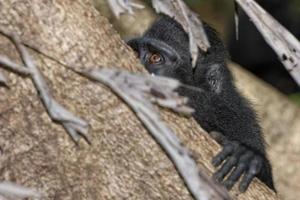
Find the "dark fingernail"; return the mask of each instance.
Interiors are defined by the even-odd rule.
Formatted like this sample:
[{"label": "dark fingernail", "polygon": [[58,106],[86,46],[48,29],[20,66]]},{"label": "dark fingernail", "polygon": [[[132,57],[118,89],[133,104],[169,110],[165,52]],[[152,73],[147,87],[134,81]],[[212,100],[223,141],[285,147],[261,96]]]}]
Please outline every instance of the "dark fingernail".
[{"label": "dark fingernail", "polygon": [[212,161],[212,163],[214,167],[218,167],[220,164],[220,159],[218,158],[213,158]]},{"label": "dark fingernail", "polygon": [[234,182],[233,181],[229,181],[227,180],[224,184],[224,185],[228,190],[232,189],[232,188],[234,184]]},{"label": "dark fingernail", "polygon": [[247,185],[245,184],[240,184],[239,189],[239,191],[243,193],[244,192],[247,190]]}]

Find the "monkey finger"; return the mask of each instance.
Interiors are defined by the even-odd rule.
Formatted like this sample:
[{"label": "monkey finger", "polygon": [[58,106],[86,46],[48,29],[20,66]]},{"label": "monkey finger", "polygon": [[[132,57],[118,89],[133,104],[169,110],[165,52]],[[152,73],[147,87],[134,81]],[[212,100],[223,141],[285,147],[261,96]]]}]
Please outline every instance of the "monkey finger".
[{"label": "monkey finger", "polygon": [[224,178],[237,164],[239,160],[239,157],[247,150],[242,146],[227,160],[226,161],[222,167],[214,174],[214,178],[219,181],[221,182]]},{"label": "monkey finger", "polygon": [[243,177],[243,178],[239,186],[239,191],[241,192],[245,192],[254,178],[255,176],[255,174],[250,173],[246,173]]},{"label": "monkey finger", "polygon": [[247,169],[248,167],[247,162],[253,157],[253,153],[251,151],[247,151],[244,155],[242,155],[237,166],[231,174],[223,184],[227,189],[231,189],[233,186]]},{"label": "monkey finger", "polygon": [[238,180],[242,175],[247,168],[248,167],[244,164],[240,164],[242,165],[238,165],[231,174],[226,180],[223,184],[227,189],[231,189],[233,186]]},{"label": "monkey finger", "polygon": [[214,179],[220,182],[222,182],[222,181],[226,175],[230,172],[235,165],[236,165],[237,161],[235,157],[230,157],[225,163],[213,176]]},{"label": "monkey finger", "polygon": [[224,145],[226,141],[228,141],[226,137],[221,133],[217,131],[212,131],[209,133],[211,137],[221,145]]},{"label": "monkey finger", "polygon": [[262,158],[258,156],[256,156],[251,162],[249,168],[247,172],[244,176],[239,186],[240,193],[241,192],[245,192],[254,178],[260,171],[262,166],[262,162],[263,162]]},{"label": "monkey finger", "polygon": [[213,158],[212,163],[215,167],[219,166],[224,160],[234,152],[234,146],[229,143],[224,145],[222,150]]},{"label": "monkey finger", "polygon": [[222,150],[213,158],[212,163],[215,167],[217,167],[228,157],[237,149],[238,144],[235,142],[226,142],[224,145]]}]

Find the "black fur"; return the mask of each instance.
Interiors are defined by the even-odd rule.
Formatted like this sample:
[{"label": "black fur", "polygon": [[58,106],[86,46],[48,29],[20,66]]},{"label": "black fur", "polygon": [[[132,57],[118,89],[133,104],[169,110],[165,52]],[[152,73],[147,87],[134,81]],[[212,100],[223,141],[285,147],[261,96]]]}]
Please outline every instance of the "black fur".
[{"label": "black fur", "polygon": [[[223,134],[225,139],[222,140],[223,147],[223,151],[214,158],[213,162],[215,166],[223,165],[215,174],[215,178],[224,183],[230,189],[241,175],[245,174],[240,186],[240,191],[245,191],[255,175],[272,189],[274,189],[270,164],[266,156],[264,141],[261,134],[261,129],[256,120],[256,116],[247,100],[240,95],[233,84],[232,77],[226,65],[226,60],[227,54],[223,44],[213,29],[206,24],[204,25],[211,45],[207,53],[200,50],[196,66],[194,69],[191,63],[191,56],[189,52],[189,39],[182,26],[170,17],[164,16],[154,24],[141,38],[137,38],[127,42],[139,55],[141,61],[150,73],[174,78],[180,80],[182,83],[203,89],[203,92],[195,91],[185,87],[179,89],[180,94],[189,97],[189,103],[195,110],[194,117],[201,126],[208,132],[217,131]],[[160,63],[152,64],[148,62],[151,53],[158,53],[162,59]],[[224,180],[225,175],[230,175],[231,169],[236,169],[232,176]]]}]

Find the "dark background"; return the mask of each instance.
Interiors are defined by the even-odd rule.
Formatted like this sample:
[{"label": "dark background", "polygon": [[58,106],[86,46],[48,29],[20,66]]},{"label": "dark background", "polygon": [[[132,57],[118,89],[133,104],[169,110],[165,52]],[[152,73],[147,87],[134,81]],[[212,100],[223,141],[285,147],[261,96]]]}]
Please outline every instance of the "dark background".
[{"label": "dark background", "polygon": [[[235,31],[233,18],[234,10],[233,1],[215,0],[186,0],[189,6],[200,15],[201,18],[213,26],[220,34],[226,44],[232,60],[273,86],[300,104],[300,88],[285,69],[285,68],[278,59],[277,56],[271,48],[264,40],[253,24],[242,10],[240,8],[239,38],[238,42],[235,38]],[[300,0],[256,0],[259,4],[289,30],[296,38],[300,39]]]}]

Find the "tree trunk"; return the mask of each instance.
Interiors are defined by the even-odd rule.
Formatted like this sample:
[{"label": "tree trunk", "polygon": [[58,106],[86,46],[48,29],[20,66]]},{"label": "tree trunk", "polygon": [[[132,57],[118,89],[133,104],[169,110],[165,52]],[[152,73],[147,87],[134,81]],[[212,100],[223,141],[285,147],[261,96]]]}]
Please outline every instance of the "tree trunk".
[{"label": "tree trunk", "polygon": [[[35,62],[46,80],[52,94],[57,101],[73,113],[89,123],[89,134],[93,144],[89,145],[82,139],[77,146],[66,133],[61,124],[53,123],[47,113],[31,80],[0,69],[2,73],[9,78],[8,87],[0,87],[0,181],[5,180],[36,188],[45,194],[44,199],[100,199],[192,199],[176,170],[166,155],[147,132],[141,123],[130,109],[106,87],[74,73],[74,69],[84,69],[105,67],[118,67],[137,72],[143,69],[130,50],[124,43],[105,18],[100,16],[89,0],[25,0],[21,1],[7,0],[0,2],[0,27],[16,34],[27,47]],[[193,119],[178,116],[170,112],[164,111],[162,116],[182,141],[191,151],[202,169],[211,174],[214,169],[209,162],[220,148],[197,124]],[[256,179],[245,194],[238,194],[236,188],[231,192],[232,196],[236,195],[241,199],[276,199],[275,194]],[[21,62],[16,50],[8,39],[0,35],[0,55],[4,55],[21,64]]]}]

